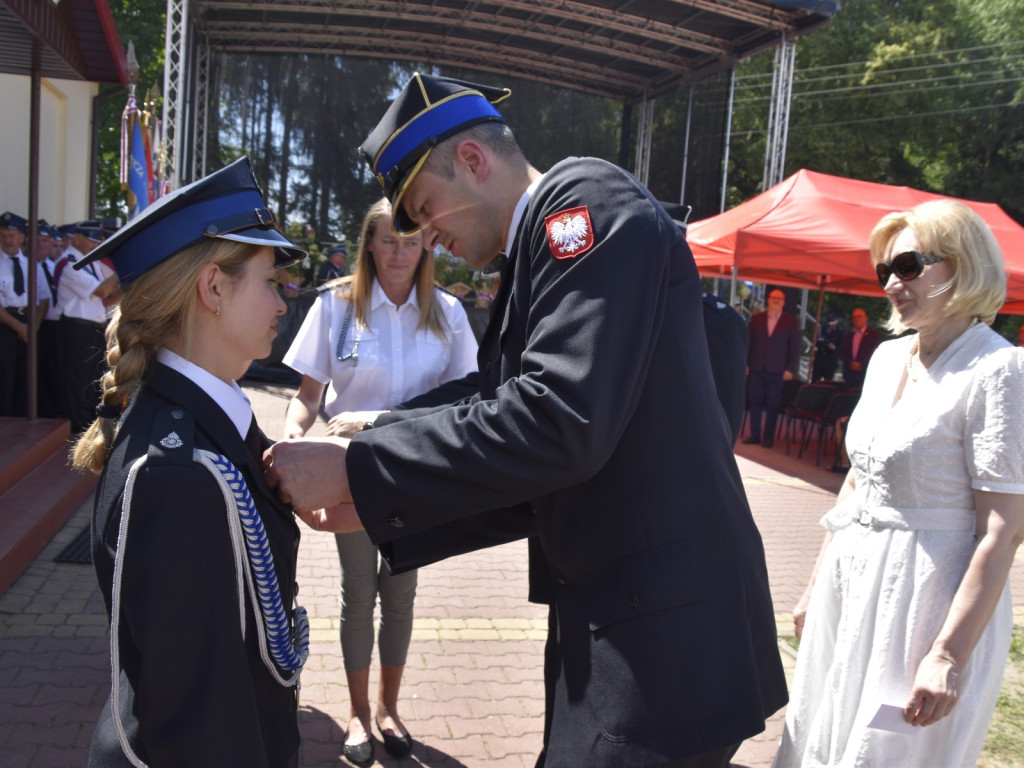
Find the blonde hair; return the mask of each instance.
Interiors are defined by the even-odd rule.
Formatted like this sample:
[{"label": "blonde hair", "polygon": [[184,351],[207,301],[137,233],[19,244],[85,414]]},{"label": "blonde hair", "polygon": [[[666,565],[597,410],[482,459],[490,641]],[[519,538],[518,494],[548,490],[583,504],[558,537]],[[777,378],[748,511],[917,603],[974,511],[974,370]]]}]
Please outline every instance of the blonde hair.
[{"label": "blonde hair", "polygon": [[[213,239],[185,249],[148,270],[129,285],[106,331],[106,362],[108,369],[99,381],[102,389],[101,405],[115,407],[122,412],[138,389],[159,348],[176,339],[181,339],[188,350],[193,330],[197,299],[196,287],[201,270],[209,264],[215,264],[232,279],[240,276],[246,262],[259,251],[259,246],[220,239]],[[80,436],[73,450],[72,465],[99,474],[104,466],[116,432],[117,419],[100,416]]]},{"label": "blonde hair", "polygon": [[[356,322],[366,327],[373,284],[377,276],[376,268],[370,246],[378,226],[390,227],[393,207],[386,198],[381,198],[370,207],[364,217],[359,240],[354,274],[328,283],[338,297],[353,302]],[[433,253],[423,248],[414,277],[414,286],[420,313],[418,328],[430,330],[443,341],[450,341],[450,329],[443,311],[435,295],[435,263]]]},{"label": "blonde hair", "polygon": [[[949,317],[973,317],[990,325],[1005,301],[1007,281],[1003,257],[999,245],[987,223],[970,207],[957,201],[944,199],[925,202],[908,211],[891,213],[882,218],[872,231],[869,242],[872,266],[884,260],[889,245],[903,230],[910,229],[916,236],[923,253],[934,254],[950,264],[953,274],[950,285],[949,297],[943,308]],[[892,314],[886,324],[887,329],[898,334],[908,329]]]}]

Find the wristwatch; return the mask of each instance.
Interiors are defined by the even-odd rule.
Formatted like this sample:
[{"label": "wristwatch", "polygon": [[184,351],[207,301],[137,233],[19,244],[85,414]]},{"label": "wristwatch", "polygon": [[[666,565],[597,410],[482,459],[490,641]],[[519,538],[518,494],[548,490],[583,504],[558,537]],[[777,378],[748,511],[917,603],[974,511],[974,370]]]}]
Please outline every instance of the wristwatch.
[{"label": "wristwatch", "polygon": [[365,431],[374,428],[374,420],[364,422],[360,430],[361,431]]}]

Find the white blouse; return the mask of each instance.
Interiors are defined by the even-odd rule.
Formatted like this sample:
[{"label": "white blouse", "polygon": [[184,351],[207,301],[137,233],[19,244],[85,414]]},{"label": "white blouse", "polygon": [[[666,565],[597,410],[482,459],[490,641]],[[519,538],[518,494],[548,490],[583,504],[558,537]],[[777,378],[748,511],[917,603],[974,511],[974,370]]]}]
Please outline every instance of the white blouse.
[{"label": "white blouse", "polygon": [[357,324],[353,311],[340,354],[338,348],[349,302],[338,295],[338,289],[321,292],[311,308],[284,358],[283,362],[302,374],[329,385],[324,410],[329,417],[351,410],[385,410],[448,381],[462,377],[477,368],[477,344],[464,309],[455,297],[435,289],[435,298],[442,310],[450,331],[443,340],[432,331],[418,328],[420,311],[415,290],[400,308],[389,300],[375,279],[371,294],[367,328]]}]

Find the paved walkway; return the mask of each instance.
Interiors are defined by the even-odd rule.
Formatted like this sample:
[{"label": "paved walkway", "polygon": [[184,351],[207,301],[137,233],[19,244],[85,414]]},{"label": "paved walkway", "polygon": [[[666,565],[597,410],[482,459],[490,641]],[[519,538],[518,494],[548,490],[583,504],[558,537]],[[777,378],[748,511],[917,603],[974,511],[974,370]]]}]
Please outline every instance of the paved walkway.
[{"label": "paved walkway", "polygon": [[[541,660],[546,628],[546,609],[527,603],[526,544],[516,543],[456,558],[420,571],[413,637],[401,702],[402,714],[416,741],[412,758],[401,762],[390,759],[378,743],[378,764],[385,766],[473,767],[483,764],[521,768],[532,767],[541,739],[543,700]],[[8,768],[71,768],[85,764],[93,723],[109,691],[108,646],[105,613],[91,566],[54,563],[53,558],[88,522],[91,504],[84,504],[0,602],[0,763]],[[816,521],[829,506],[842,477],[815,467],[813,457],[786,457],[784,441],[771,450],[741,445],[737,459],[764,540],[781,635],[792,633],[789,610],[803,590],[822,537]],[[311,655],[303,675],[300,718],[303,741],[300,764],[304,768],[349,765],[338,756],[349,707],[338,638],[338,569],[333,537],[305,532],[300,549],[300,597],[312,620]],[[248,387],[259,421],[270,436],[279,435],[289,389],[254,383]],[[772,719],[765,733],[744,743],[733,763],[753,767],[769,766],[781,730],[782,714]],[[1024,560],[1019,556],[1011,577],[1015,594],[1024,597]],[[784,659],[791,670],[793,657],[784,652]],[[1024,611],[1018,608],[1018,622],[1024,622]]]}]

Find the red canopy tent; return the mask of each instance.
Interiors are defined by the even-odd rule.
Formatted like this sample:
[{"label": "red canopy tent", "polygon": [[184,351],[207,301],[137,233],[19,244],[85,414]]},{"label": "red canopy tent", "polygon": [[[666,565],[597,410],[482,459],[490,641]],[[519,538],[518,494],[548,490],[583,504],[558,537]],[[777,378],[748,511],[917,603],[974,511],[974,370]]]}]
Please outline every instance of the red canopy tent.
[{"label": "red canopy tent", "polygon": [[[802,169],[774,187],[722,214],[689,225],[687,237],[701,274],[711,277],[731,277],[735,265],[739,279],[871,296],[884,296],[869,261],[868,242],[870,232],[885,213],[909,209],[922,202],[944,197],[915,189],[841,178]],[[962,200],[988,222],[1003,251],[1008,273],[1008,296],[1002,312],[1024,315],[1024,230],[996,204]]]}]

